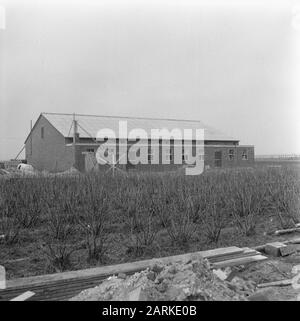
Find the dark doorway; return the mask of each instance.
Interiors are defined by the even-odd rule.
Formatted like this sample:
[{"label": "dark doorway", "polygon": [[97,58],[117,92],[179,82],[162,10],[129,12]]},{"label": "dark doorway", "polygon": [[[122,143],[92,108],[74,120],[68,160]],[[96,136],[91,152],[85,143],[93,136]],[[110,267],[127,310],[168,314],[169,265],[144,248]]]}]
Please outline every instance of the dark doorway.
[{"label": "dark doorway", "polygon": [[215,162],[215,167],[222,167],[222,151],[215,151],[215,159],[214,164]]}]

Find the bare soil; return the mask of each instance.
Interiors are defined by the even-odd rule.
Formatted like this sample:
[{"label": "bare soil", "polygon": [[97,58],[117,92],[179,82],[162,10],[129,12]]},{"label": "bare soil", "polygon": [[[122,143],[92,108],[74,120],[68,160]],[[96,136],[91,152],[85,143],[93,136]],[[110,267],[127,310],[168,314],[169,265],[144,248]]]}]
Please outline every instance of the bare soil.
[{"label": "bare soil", "polygon": [[[69,270],[76,270],[99,266],[132,262],[145,259],[156,258],[199,251],[221,247],[233,246],[244,247],[253,247],[273,241],[284,241],[288,236],[274,236],[273,232],[277,229],[277,225],[271,215],[265,217],[256,227],[255,234],[248,236],[243,235],[234,227],[229,227],[223,229],[218,243],[207,243],[204,232],[200,230],[196,232],[193,238],[188,244],[180,246],[171,242],[166,230],[162,229],[159,233],[155,242],[150,246],[144,249],[143,253],[136,253],[128,247],[129,238],[123,234],[121,226],[112,226],[111,230],[109,251],[105,255],[102,261],[94,261],[87,263],[87,250],[83,247],[75,252],[72,257],[71,265]],[[42,244],[39,240],[43,230],[34,230],[29,233],[22,239],[22,243],[18,243],[8,247],[2,245],[0,240],[1,251],[0,252],[0,264],[5,266],[6,269],[7,279],[11,279],[45,274],[59,272],[50,268],[42,248]],[[78,238],[73,239],[74,244],[78,243]],[[81,244],[78,244],[79,249]]]}]

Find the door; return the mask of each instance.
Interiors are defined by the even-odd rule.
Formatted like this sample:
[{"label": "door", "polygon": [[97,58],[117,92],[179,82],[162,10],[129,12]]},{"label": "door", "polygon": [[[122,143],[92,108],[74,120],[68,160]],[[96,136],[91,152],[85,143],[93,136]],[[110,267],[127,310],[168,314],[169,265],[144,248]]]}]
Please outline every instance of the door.
[{"label": "door", "polygon": [[215,167],[222,167],[222,151],[215,151],[215,158],[214,163]]}]

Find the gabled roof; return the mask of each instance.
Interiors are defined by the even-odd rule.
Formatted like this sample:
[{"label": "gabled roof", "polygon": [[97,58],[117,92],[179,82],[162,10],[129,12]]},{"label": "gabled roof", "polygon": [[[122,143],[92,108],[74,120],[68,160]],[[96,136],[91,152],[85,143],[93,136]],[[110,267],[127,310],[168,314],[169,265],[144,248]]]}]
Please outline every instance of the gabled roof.
[{"label": "gabled roof", "polygon": [[[84,115],[76,114],[75,116],[78,126],[77,131],[81,138],[88,138],[92,137],[96,139],[97,133],[100,129],[108,128],[113,130],[117,134],[119,131],[119,120],[127,121],[128,132],[132,129],[140,128],[145,130],[150,135],[152,129],[167,129],[170,131],[175,128],[177,128],[183,131],[183,129],[191,129],[194,131],[197,129],[205,129],[205,140],[220,141],[239,141],[236,138],[230,137],[215,129],[207,126],[200,121],[199,121],[168,119],[147,118],[129,117],[98,116],[98,115]],[[72,126],[74,114],[45,113],[41,114],[65,137],[72,137],[73,133]]]}]

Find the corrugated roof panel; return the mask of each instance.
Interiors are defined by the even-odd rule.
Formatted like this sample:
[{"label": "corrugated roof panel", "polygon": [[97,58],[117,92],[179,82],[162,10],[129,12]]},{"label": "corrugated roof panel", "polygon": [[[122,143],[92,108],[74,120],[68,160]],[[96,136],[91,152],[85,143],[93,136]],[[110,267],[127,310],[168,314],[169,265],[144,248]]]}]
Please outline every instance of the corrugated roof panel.
[{"label": "corrugated roof panel", "polygon": [[[151,129],[162,129],[164,128],[170,131],[173,129],[177,128],[183,131],[183,129],[191,129],[194,131],[197,129],[205,129],[205,140],[238,141],[238,139],[228,136],[213,128],[205,125],[200,121],[174,120],[166,119],[119,117],[104,116],[84,115],[78,115],[74,115],[78,125],[78,132],[81,138],[85,138],[92,137],[96,138],[97,134],[100,129],[108,128],[113,130],[118,136],[119,128],[119,120],[127,121],[128,132],[132,129],[140,128],[145,130],[150,137]],[[73,129],[72,131],[73,114],[63,114],[43,113],[43,116],[65,137],[72,137]]]}]

